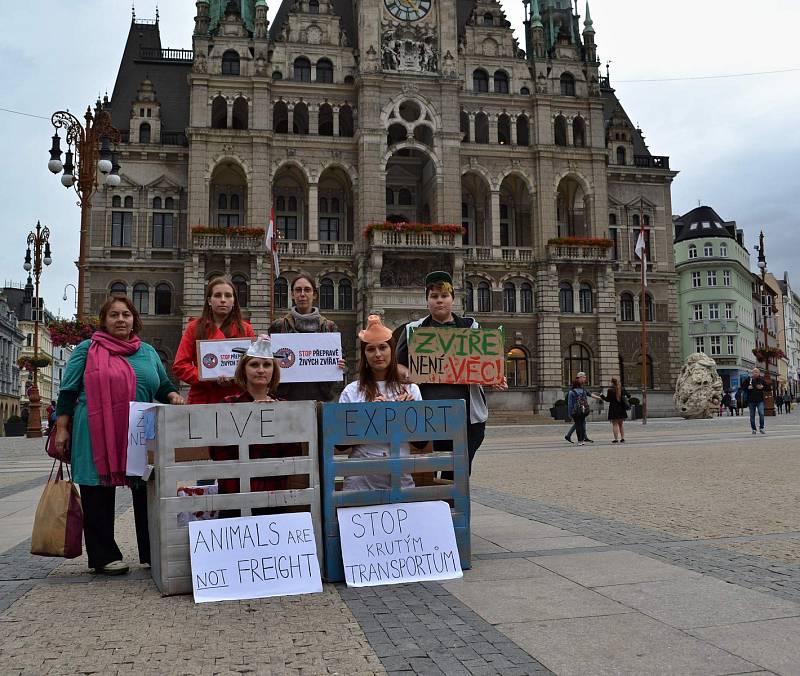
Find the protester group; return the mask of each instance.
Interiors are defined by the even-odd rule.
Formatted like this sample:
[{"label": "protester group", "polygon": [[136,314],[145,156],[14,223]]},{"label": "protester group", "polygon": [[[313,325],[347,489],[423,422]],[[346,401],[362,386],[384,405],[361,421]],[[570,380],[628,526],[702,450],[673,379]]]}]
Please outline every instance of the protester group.
[{"label": "protester group", "polygon": [[[140,338],[142,324],[132,299],[119,295],[109,298],[99,311],[99,328],[90,339],[79,344],[67,364],[55,410],[56,422],[51,441],[57,453],[70,456],[73,481],[79,485],[83,511],[83,529],[89,567],[99,574],[118,575],[129,571],[114,537],[115,488],[126,486],[132,491],[139,559],[142,564],[150,564],[146,485],[141,478],[125,476],[129,409],[131,402],[158,402],[169,405],[288,401],[336,402],[337,382],[281,382],[280,358],[273,352],[270,336],[285,333],[338,333],[336,323],[321,315],[315,301],[318,295],[315,277],[301,272],[291,283],[292,309],[257,336],[252,325],[243,319],[235,285],[226,277],[211,278],[206,287],[202,314],[186,326],[172,368],[174,376],[190,387],[185,401],[171,381],[155,349]],[[470,465],[483,440],[488,411],[481,385],[415,384],[409,381],[407,332],[400,330],[398,340],[377,314],[369,316],[367,326],[358,332],[359,350],[356,379],[345,386],[337,400],[343,402],[378,402],[462,399],[468,415],[467,438]],[[454,290],[450,273],[437,271],[425,277],[425,292],[428,314],[410,327],[480,328],[474,319],[453,314]],[[197,340],[250,339],[231,378],[221,376],[212,381],[201,379],[198,364]],[[344,490],[385,487],[390,477],[379,475],[347,476]],[[291,456],[297,452],[288,444],[269,444],[250,449],[252,458]],[[250,491],[281,490],[286,487],[286,476],[251,479]],[[353,457],[387,456],[388,445],[363,444],[347,449]],[[238,457],[231,447],[209,448],[210,460],[219,461]],[[218,480],[219,493],[239,493],[238,479]],[[435,441],[433,450],[447,450],[448,441]],[[402,476],[403,486],[414,485],[412,476]],[[493,387],[507,389],[504,376]],[[347,361],[338,359],[338,368],[346,372]],[[409,444],[403,444],[400,454],[410,454]],[[453,478],[444,471],[441,479]]]}]

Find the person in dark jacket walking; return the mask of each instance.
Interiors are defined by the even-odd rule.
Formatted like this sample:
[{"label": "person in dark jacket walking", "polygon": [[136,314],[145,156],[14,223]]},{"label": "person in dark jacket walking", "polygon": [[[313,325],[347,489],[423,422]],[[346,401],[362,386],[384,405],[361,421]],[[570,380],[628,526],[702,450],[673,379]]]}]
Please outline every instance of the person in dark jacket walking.
[{"label": "person in dark jacket walking", "polygon": [[759,368],[752,369],[750,378],[746,379],[742,385],[743,389],[747,392],[747,400],[749,409],[751,430],[753,435],[757,434],[755,419],[756,413],[758,413],[759,419],[759,432],[765,435],[764,402],[764,391],[766,383],[762,376]]},{"label": "person in dark jacket walking", "polygon": [[627,419],[627,410],[631,407],[628,402],[629,396],[628,392],[623,388],[619,379],[612,376],[611,385],[605,395],[600,397],[609,404],[608,419],[612,425],[612,430],[614,438],[612,443],[625,443],[624,432],[624,420]]},{"label": "person in dark jacket walking", "polygon": [[578,438],[578,446],[583,446],[587,440],[592,443],[588,438],[586,430],[586,420],[590,412],[590,405],[589,401],[591,398],[600,399],[598,395],[592,393],[585,389],[586,377],[585,373],[581,372],[573,383],[568,395],[568,409],[575,424],[575,428]]}]

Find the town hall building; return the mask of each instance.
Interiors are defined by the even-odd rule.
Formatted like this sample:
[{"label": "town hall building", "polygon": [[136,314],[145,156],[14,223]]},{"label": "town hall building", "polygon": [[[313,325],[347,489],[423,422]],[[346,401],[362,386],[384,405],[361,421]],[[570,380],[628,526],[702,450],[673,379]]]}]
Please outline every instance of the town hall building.
[{"label": "town hall building", "polygon": [[[219,274],[230,275],[255,331],[266,329],[270,316],[271,266],[264,238],[272,209],[280,236],[274,312],[278,317],[289,305],[288,285],[300,270],[311,272],[319,285],[321,311],[340,326],[352,376],[355,370],[355,331],[375,311],[393,328],[425,314],[424,275],[438,268],[453,273],[457,312],[471,314],[484,326],[505,328],[510,393],[494,393],[493,406],[546,410],[580,370],[588,373],[591,387],[605,386],[618,374],[631,392],[641,388],[640,312],[647,313],[649,346],[646,368],[651,414],[668,413],[681,350],[672,234],[671,183],[675,175],[666,156],[653,156],[617,98],[607,73],[602,75],[589,6],[581,18],[570,0],[527,1],[523,45],[517,43],[500,2],[485,0],[284,0],[270,24],[265,0],[197,0],[191,51],[161,45],[158,21],[132,20],[110,107],[113,123],[122,134],[119,187],[100,189],[93,202],[87,263],[88,311],[95,312],[109,294],[126,292],[144,316],[144,336],[170,365],[186,321],[201,312],[205,281]],[[640,264],[633,247],[643,224],[648,247],[647,294],[641,298]]]}]

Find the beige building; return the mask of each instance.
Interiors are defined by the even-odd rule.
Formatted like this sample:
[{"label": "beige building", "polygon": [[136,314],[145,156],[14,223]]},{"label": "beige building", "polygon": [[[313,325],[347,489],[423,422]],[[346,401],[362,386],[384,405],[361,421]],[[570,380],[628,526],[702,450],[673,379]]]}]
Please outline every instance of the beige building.
[{"label": "beige building", "polygon": [[[93,203],[85,310],[95,312],[110,292],[126,291],[145,315],[145,337],[171,362],[186,318],[200,313],[204,283],[212,274],[231,274],[256,329],[265,329],[270,314],[269,267],[263,232],[273,208],[280,233],[281,276],[276,283],[276,313],[287,308],[287,286],[300,269],[318,278],[321,310],[341,326],[346,350],[354,355],[356,326],[377,310],[391,327],[423,315],[425,303],[421,283],[428,270],[447,269],[456,279],[458,311],[473,313],[481,324],[506,328],[511,393],[498,395],[506,408],[547,408],[579,369],[587,371],[595,388],[621,372],[630,391],[640,386],[640,305],[649,317],[650,413],[671,411],[671,389],[679,368],[680,348],[672,239],[671,172],[668,157],[652,155],[617,99],[608,77],[600,74],[592,18],[577,16],[567,0],[542,0],[529,5],[524,51],[514,38],[500,3],[483,0],[422,0],[414,5],[395,1],[285,0],[268,26],[264,0],[198,0],[192,51],[163,48],[157,22],[132,21],[110,107],[114,123],[123,133],[119,188],[100,190]],[[640,264],[632,251],[642,221],[649,241],[648,294],[640,299]],[[369,229],[386,222],[422,223],[418,228]]]}]

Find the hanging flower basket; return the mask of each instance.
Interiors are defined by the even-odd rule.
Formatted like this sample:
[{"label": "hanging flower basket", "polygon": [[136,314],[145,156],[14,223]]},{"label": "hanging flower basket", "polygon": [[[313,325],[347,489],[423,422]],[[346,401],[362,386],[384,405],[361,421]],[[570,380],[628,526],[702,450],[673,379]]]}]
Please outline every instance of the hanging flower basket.
[{"label": "hanging flower basket", "polygon": [[215,227],[209,226],[197,225],[192,227],[192,232],[196,234],[226,235],[235,236],[263,236],[265,232],[264,228],[250,227]]},{"label": "hanging flower basket", "polygon": [[585,246],[609,248],[613,247],[613,240],[605,238],[573,237],[559,237],[548,240],[548,245],[575,246]]},{"label": "hanging flower basket", "polygon": [[441,233],[462,235],[466,232],[462,225],[454,224],[433,224],[406,222],[395,223],[386,221],[386,222],[368,224],[364,231],[364,235],[367,236],[374,230],[383,231],[408,232],[420,232]]},{"label": "hanging flower basket", "polygon": [[760,347],[752,349],[752,353],[756,358],[759,361],[767,363],[769,361],[783,359],[785,356],[784,352],[779,348],[773,347]]},{"label": "hanging flower basket", "polygon": [[84,340],[90,338],[99,325],[99,320],[95,317],[90,317],[87,321],[67,320],[54,320],[49,325],[49,329],[52,343],[54,347],[61,347],[78,344]]},{"label": "hanging flower basket", "polygon": [[32,372],[35,370],[45,368],[51,364],[51,359],[45,356],[33,357],[29,356],[19,357],[18,362],[19,367],[27,371]]}]

